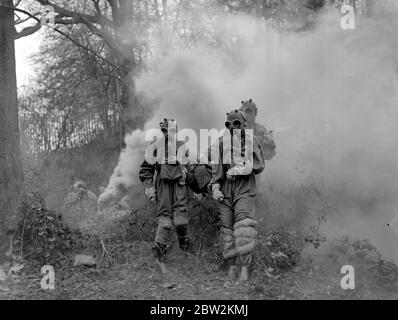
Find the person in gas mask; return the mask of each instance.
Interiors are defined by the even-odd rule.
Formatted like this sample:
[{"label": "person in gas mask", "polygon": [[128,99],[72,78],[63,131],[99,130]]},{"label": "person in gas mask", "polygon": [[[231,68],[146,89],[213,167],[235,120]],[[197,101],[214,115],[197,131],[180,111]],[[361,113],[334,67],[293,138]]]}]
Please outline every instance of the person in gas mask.
[{"label": "person in gas mask", "polygon": [[249,267],[252,261],[252,252],[254,248],[257,234],[256,227],[255,211],[256,181],[255,176],[263,171],[265,164],[262,149],[255,136],[246,130],[247,124],[245,114],[240,110],[233,110],[227,114],[227,120],[225,124],[227,129],[219,140],[218,147],[218,156],[211,155],[213,159],[218,158],[218,163],[212,163],[212,178],[210,183],[213,197],[218,203],[221,223],[220,242],[223,255],[227,262],[229,276],[234,279],[237,261],[241,264],[240,280],[245,281],[249,280]]},{"label": "person in gas mask", "polygon": [[273,135],[273,131],[268,131],[265,126],[256,122],[256,118],[258,114],[258,109],[256,103],[251,99],[246,101],[242,101],[241,109],[244,113],[246,117],[247,121],[247,129],[253,129],[254,133],[258,140],[262,148],[265,160],[271,160],[276,154],[276,146]]},{"label": "person in gas mask", "polygon": [[[186,184],[186,170],[184,166],[177,161],[177,156],[178,144],[176,140],[176,123],[174,120],[166,119],[159,125],[164,136],[151,146],[150,156],[147,149],[146,158],[142,164],[139,173],[139,177],[145,188],[145,192],[149,199],[157,203],[158,224],[154,247],[153,247],[156,259],[162,274],[167,273],[167,269],[165,263],[165,257],[170,245],[171,236],[174,228],[177,234],[180,248],[185,251],[189,248],[190,242],[188,231],[188,192]],[[151,161],[147,160],[152,157]]]}]

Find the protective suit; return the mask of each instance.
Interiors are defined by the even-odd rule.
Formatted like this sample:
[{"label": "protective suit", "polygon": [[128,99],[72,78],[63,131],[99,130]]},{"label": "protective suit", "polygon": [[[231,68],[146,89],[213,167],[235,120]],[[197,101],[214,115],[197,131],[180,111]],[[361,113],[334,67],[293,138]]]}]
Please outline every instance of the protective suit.
[{"label": "protective suit", "polygon": [[[170,245],[170,240],[174,227],[177,233],[180,249],[187,250],[189,245],[188,224],[188,190],[185,182],[186,176],[186,171],[185,167],[176,161],[177,149],[172,145],[171,136],[165,134],[165,136],[157,141],[155,146],[151,148],[158,160],[153,163],[147,162],[147,156],[141,167],[139,173],[139,177],[146,189],[146,194],[151,200],[156,201],[158,217],[158,226],[156,235],[154,248],[156,257],[161,263],[164,263],[164,257]],[[166,119],[161,125],[162,131],[168,128],[168,120]],[[159,152],[166,156],[158,157]]]},{"label": "protective suit", "polygon": [[276,154],[276,145],[274,140],[272,131],[268,131],[264,125],[255,122],[256,117],[258,113],[258,109],[256,105],[252,99],[246,101],[242,101],[241,109],[244,113],[246,117],[247,121],[247,129],[253,129],[254,133],[258,140],[261,146],[265,160],[271,160]]},{"label": "protective suit", "polygon": [[62,208],[62,216],[69,226],[80,229],[85,225],[87,221],[95,217],[96,217],[97,205],[97,196],[93,192],[89,190],[87,185],[84,181],[80,180],[73,184],[72,188],[66,199],[64,204]]},{"label": "protective suit", "polygon": [[[256,184],[255,176],[263,171],[265,163],[261,147],[258,142],[255,136],[249,137],[244,130],[246,123],[246,118],[241,110],[235,110],[228,113],[226,125],[229,130],[225,131],[224,136],[219,139],[219,155],[220,163],[212,165],[212,176],[211,183],[213,194],[213,198],[218,201],[221,223],[220,241],[223,257],[228,260],[230,276],[233,271],[236,257],[240,258],[243,270],[247,273],[247,268],[251,262],[253,249],[255,245],[257,233],[256,229],[255,208]],[[229,139],[233,140],[237,137],[233,133],[237,127],[231,124],[237,122],[241,122],[241,144],[232,143],[228,144]],[[240,159],[235,162],[236,146],[240,147],[241,155],[245,155],[244,160]],[[251,145],[250,153],[251,157],[247,157],[244,149]],[[230,163],[226,163],[226,154],[232,154]],[[248,139],[253,140],[246,144]]]}]

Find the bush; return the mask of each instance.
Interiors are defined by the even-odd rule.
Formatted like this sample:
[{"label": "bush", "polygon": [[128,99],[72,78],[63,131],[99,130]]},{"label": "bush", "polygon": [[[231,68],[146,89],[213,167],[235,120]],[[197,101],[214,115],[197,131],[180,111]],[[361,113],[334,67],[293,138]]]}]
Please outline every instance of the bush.
[{"label": "bush", "polygon": [[23,158],[25,183],[25,190],[37,192],[43,195],[49,208],[58,211],[61,209],[66,196],[69,192],[71,187],[76,180],[81,179],[86,182],[89,189],[99,193],[98,187],[102,185],[106,185],[111,174],[117,163],[120,152],[120,142],[115,138],[93,140],[90,144],[72,149],[58,150],[48,154],[41,154],[38,161],[33,161],[26,153]]},{"label": "bush", "polygon": [[255,264],[258,269],[266,272],[270,272],[277,274],[292,268],[299,262],[300,257],[304,244],[303,235],[295,230],[284,227],[280,227],[275,230],[269,231],[263,236],[259,238],[255,251]]},{"label": "bush", "polygon": [[332,262],[342,266],[342,265],[349,264],[354,266],[356,272],[359,276],[359,282],[367,286],[372,286],[388,288],[396,290],[398,283],[398,266],[390,261],[386,261],[376,247],[367,239],[359,239],[348,236],[341,237],[343,238],[336,239],[332,242],[330,251],[327,256],[332,260]]},{"label": "bush", "polygon": [[44,199],[37,193],[29,193],[24,195],[19,209],[21,218],[18,224],[17,230],[13,240],[13,253],[19,255],[24,259],[41,266],[47,264],[54,266],[61,266],[69,263],[72,254],[82,249],[86,249],[89,247],[95,248],[99,243],[98,237],[90,235],[86,235],[77,230],[71,230],[64,222],[61,216],[52,211],[47,209]]}]

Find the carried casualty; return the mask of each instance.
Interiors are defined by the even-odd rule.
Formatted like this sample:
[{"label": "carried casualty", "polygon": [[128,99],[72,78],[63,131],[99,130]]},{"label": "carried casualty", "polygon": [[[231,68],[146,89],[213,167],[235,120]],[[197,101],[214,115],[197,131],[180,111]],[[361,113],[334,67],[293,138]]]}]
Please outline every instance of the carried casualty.
[{"label": "carried casualty", "polygon": [[246,117],[247,121],[247,129],[254,129],[254,134],[258,139],[261,146],[263,150],[264,158],[266,160],[271,160],[276,154],[276,146],[273,135],[273,131],[268,131],[265,126],[256,122],[256,118],[258,114],[258,110],[257,106],[252,99],[246,101],[242,101],[241,109],[244,113]]}]

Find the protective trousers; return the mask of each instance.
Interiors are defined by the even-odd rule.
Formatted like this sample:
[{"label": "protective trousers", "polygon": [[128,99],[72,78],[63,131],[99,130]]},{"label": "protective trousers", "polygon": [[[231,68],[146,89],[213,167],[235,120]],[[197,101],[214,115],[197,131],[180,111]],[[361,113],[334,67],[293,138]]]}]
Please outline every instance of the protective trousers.
[{"label": "protective trousers", "polygon": [[158,176],[155,183],[157,195],[158,226],[155,241],[155,248],[157,252],[157,255],[164,256],[167,250],[170,246],[171,235],[174,227],[178,237],[179,245],[182,250],[186,250],[189,246],[188,223],[188,191],[187,186],[178,184],[177,182],[168,182],[161,179]]},{"label": "protective trousers", "polygon": [[224,196],[224,200],[219,203],[221,225],[220,242],[224,259],[230,259],[239,256],[243,265],[250,265],[252,257],[252,252],[254,248],[257,235],[257,232],[255,228],[257,223],[255,219],[255,197],[256,191],[255,178],[253,174],[246,176],[240,176],[233,179],[226,179],[222,185],[221,190]]}]

